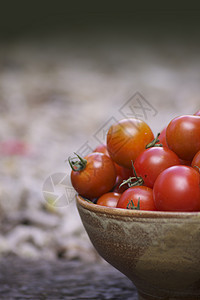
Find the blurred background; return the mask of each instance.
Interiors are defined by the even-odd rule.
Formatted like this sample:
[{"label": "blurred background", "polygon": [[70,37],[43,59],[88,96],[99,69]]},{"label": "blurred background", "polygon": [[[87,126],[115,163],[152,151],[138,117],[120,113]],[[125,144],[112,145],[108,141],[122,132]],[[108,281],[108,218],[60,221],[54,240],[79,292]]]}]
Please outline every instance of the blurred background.
[{"label": "blurred background", "polygon": [[[145,4],[142,8],[138,4],[132,9],[110,4],[79,3],[71,4],[64,2],[44,1],[38,4],[29,1],[13,2],[7,1],[3,6],[0,13],[0,219],[0,255],[13,254],[32,259],[39,258],[54,259],[58,257],[88,261],[96,261],[100,260],[90,243],[83,228],[75,206],[74,195],[69,182],[70,168],[65,160],[75,151],[87,151],[93,148],[104,139],[103,131],[110,122],[128,116],[139,117],[148,123],[155,133],[164,128],[173,117],[183,114],[194,114],[200,107],[200,65],[199,36],[200,14],[198,10],[192,9],[169,7],[159,8],[157,3]],[[65,186],[70,193],[62,199],[52,198],[43,192],[48,191],[56,195],[66,193],[65,189],[56,190],[56,180],[54,174],[58,174],[59,179],[66,177]]]}]

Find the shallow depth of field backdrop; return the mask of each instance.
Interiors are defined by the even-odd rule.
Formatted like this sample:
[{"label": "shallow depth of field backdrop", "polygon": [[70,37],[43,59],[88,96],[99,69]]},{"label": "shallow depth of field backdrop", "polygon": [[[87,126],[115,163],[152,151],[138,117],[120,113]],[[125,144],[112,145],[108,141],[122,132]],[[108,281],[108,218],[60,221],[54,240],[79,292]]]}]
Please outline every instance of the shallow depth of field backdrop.
[{"label": "shallow depth of field backdrop", "polygon": [[[78,259],[92,261],[100,259],[89,242],[76,210],[73,191],[69,184],[70,170],[66,159],[75,152],[86,154],[104,140],[109,124],[124,117],[138,117],[147,122],[152,128],[155,134],[164,128],[173,117],[183,114],[192,114],[200,108],[200,87],[199,12],[195,11],[150,8],[146,9],[137,9],[132,12],[115,12],[114,8],[99,12],[90,10],[89,6],[82,12],[80,6],[71,10],[66,7],[58,14],[54,13],[54,7],[51,1],[36,7],[29,8],[19,7],[6,8],[1,12],[0,29],[0,202],[0,256],[13,253],[26,258],[42,258],[53,259],[59,256],[68,259]],[[56,185],[63,178],[63,184]]]}]

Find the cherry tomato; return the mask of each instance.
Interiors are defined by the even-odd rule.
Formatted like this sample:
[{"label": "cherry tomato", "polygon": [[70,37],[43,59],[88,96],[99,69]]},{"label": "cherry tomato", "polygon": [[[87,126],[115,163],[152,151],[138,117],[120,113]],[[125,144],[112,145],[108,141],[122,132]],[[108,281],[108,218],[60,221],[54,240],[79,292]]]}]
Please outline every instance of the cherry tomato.
[{"label": "cherry tomato", "polygon": [[167,143],[170,149],[176,153],[180,158],[184,160],[191,161],[195,155],[200,149],[200,119],[198,116],[190,115],[182,115],[184,116],[177,117],[172,120],[169,124],[167,128],[166,133]]},{"label": "cherry tomato", "polygon": [[[126,185],[120,186],[123,181],[123,180],[127,180],[129,177],[133,176],[133,173],[131,169],[128,169],[121,166],[114,162],[114,163],[116,170],[116,181],[114,187],[113,192],[121,193],[127,189],[128,188]],[[110,158],[110,156],[107,149],[106,145],[102,144],[95,148],[94,152],[100,152],[105,154],[109,156]]]},{"label": "cherry tomato", "polygon": [[107,148],[111,158],[118,164],[124,167],[131,169],[132,167],[132,161],[134,162],[137,157],[145,148],[145,146],[153,140],[154,136],[150,128],[144,121],[137,119],[123,119],[117,123],[113,124],[110,128],[107,134]]},{"label": "cherry tomato", "polygon": [[165,127],[161,132],[159,136],[159,142],[157,143],[161,143],[163,146],[164,147],[168,147],[166,139],[166,131],[167,127]]},{"label": "cherry tomato", "polygon": [[98,152],[103,153],[109,156],[108,149],[107,151],[107,146],[103,144],[99,144],[101,145],[97,146],[93,152]]},{"label": "cherry tomato", "polygon": [[113,192],[109,192],[111,193],[106,193],[101,196],[97,201],[97,205],[105,206],[115,208],[117,205],[117,203],[121,195],[121,194]]},{"label": "cherry tomato", "polygon": [[182,165],[191,166],[191,161],[184,160],[180,159],[180,164]]},{"label": "cherry tomato", "polygon": [[110,157],[102,153],[95,152],[87,155],[84,159],[79,156],[78,157],[79,160],[74,161],[74,159],[70,158],[69,159],[70,166],[72,167],[71,177],[71,181],[74,188],[80,195],[88,199],[98,198],[105,193],[109,192],[113,187],[115,183],[116,177],[116,172],[114,164]]},{"label": "cherry tomato", "polygon": [[[161,132],[159,136],[159,142],[157,144],[161,143],[163,146],[163,147],[167,147],[168,149],[168,146],[166,138],[166,131],[167,127],[165,127]],[[186,161],[182,160],[183,164],[190,165],[190,161]],[[199,113],[200,115],[200,110]]]},{"label": "cherry tomato", "polygon": [[155,182],[153,190],[153,194],[155,203],[157,210],[166,211],[177,211],[181,212],[198,211],[200,210],[200,175],[192,167],[186,166],[180,165],[182,166],[174,166],[167,169],[162,172],[158,177]]},{"label": "cherry tomato", "polygon": [[195,115],[200,116],[200,110],[198,110],[195,114]]},{"label": "cherry tomato", "polygon": [[125,191],[128,187],[127,185],[124,185],[120,187],[120,186],[123,182],[123,181],[128,179],[128,178],[133,176],[133,172],[132,169],[128,169],[120,166],[115,163],[115,164],[117,175],[115,184],[114,189],[113,191],[116,192],[121,193]]},{"label": "cherry tomato", "polygon": [[191,164],[192,167],[200,172],[200,151],[198,151],[194,157]]},{"label": "cherry tomato", "polygon": [[165,147],[153,147],[143,151],[137,158],[134,164],[135,169],[137,176],[142,177],[144,184],[145,185],[152,188],[156,179],[161,172],[166,169],[172,166],[176,165],[180,165],[180,160],[176,154],[172,151],[169,149]]},{"label": "cherry tomato", "polygon": [[121,177],[121,179],[125,180],[126,179],[133,175],[133,173],[132,169],[129,169],[121,166],[115,163],[115,164],[117,175]]},{"label": "cherry tomato", "polygon": [[136,187],[131,187],[126,190],[121,196],[117,204],[117,208],[121,208],[125,209],[128,208],[132,209],[149,210],[156,210],[156,209],[153,198],[153,192],[151,188],[143,186],[134,186]]},{"label": "cherry tomato", "polygon": [[129,187],[126,185],[125,184],[121,186],[122,182],[123,184],[123,179],[120,178],[122,177],[118,176],[117,175],[114,187],[112,191],[118,193],[122,193]]}]

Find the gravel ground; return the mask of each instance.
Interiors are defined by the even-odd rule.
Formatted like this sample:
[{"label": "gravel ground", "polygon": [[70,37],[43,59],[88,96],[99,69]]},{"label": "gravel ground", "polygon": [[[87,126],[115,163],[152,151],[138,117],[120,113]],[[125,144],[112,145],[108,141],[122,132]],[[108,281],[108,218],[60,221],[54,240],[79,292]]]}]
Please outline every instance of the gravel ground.
[{"label": "gravel ground", "polygon": [[137,300],[137,295],[136,290],[132,283],[119,272],[107,264],[102,264],[92,263],[86,264],[79,261],[65,261],[59,260],[55,261],[39,260],[33,261],[27,260],[17,257],[6,257],[0,261],[1,272],[0,277],[0,296],[2,300],[20,300],[25,299],[44,300],[48,299],[55,300],[59,300],[63,299],[70,300],[85,299],[89,300],[100,299],[112,299]]}]

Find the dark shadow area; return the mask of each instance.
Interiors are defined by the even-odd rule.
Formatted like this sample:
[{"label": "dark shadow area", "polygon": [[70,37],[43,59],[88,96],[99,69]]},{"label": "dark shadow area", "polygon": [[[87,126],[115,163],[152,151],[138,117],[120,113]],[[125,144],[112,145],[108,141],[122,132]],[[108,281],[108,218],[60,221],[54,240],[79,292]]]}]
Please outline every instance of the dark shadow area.
[{"label": "dark shadow area", "polygon": [[95,35],[112,33],[116,35],[120,33],[137,36],[146,40],[172,38],[186,38],[198,42],[198,37],[200,25],[200,11],[197,9],[187,9],[184,5],[178,6],[158,2],[142,3],[133,3],[131,7],[111,2],[107,3],[81,2],[72,2],[62,1],[58,2],[52,1],[42,1],[42,3],[22,1],[16,2],[6,1],[2,6],[0,14],[0,32],[1,40],[6,40],[22,38],[30,38],[30,36],[50,36],[56,33],[59,34],[86,35]]}]

